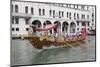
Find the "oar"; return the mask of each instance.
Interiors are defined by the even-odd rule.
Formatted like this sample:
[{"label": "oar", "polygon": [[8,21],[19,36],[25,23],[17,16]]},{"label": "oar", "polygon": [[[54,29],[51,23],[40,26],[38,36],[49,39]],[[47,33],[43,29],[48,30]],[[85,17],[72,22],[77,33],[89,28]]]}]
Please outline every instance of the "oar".
[{"label": "oar", "polygon": [[65,44],[71,47],[72,48],[74,47],[70,44],[66,42],[65,43]]}]

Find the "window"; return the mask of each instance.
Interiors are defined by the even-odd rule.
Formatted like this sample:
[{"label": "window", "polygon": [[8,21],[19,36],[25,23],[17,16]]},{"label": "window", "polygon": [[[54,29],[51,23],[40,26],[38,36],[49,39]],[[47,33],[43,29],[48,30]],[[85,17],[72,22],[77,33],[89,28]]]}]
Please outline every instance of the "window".
[{"label": "window", "polygon": [[26,6],[25,9],[25,13],[28,13],[28,6]]},{"label": "window", "polygon": [[74,19],[76,19],[76,13],[74,13]]},{"label": "window", "polygon": [[94,12],[94,8],[92,8],[92,12]]},{"label": "window", "polygon": [[88,21],[88,25],[89,27],[89,23]]},{"label": "window", "polygon": [[18,5],[15,5],[15,12],[18,12]]},{"label": "window", "polygon": [[79,14],[77,12],[77,19],[79,19]]},{"label": "window", "polygon": [[13,4],[12,6],[12,13],[13,11]]},{"label": "window", "polygon": [[83,13],[81,16],[82,20],[83,18]]},{"label": "window", "polygon": [[43,15],[45,15],[45,9],[43,9]]},{"label": "window", "polygon": [[62,17],[64,17],[64,12],[62,10]]},{"label": "window", "polygon": [[92,13],[92,17],[94,17],[94,13]]},{"label": "window", "polygon": [[62,27],[62,31],[64,31],[64,27]]},{"label": "window", "polygon": [[85,6],[83,5],[82,4],[81,9],[84,10]]},{"label": "window", "polygon": [[87,15],[87,19],[89,19],[89,15]]},{"label": "window", "polygon": [[83,19],[85,19],[85,15],[83,15]]},{"label": "window", "polygon": [[82,19],[85,19],[85,15],[83,13],[81,16]]},{"label": "window", "polygon": [[82,26],[85,26],[85,22],[82,22]]},{"label": "window", "polygon": [[67,19],[68,17],[68,11],[67,13]]},{"label": "window", "polygon": [[92,13],[92,18],[94,18],[94,13]]},{"label": "window", "polygon": [[29,20],[29,19],[25,19],[26,23],[27,25]]},{"label": "window", "polygon": [[16,17],[15,20],[15,24],[19,24],[19,18]]},{"label": "window", "polygon": [[74,7],[75,9],[75,4],[73,5]]},{"label": "window", "polygon": [[55,10],[53,10],[53,18],[55,18]]},{"label": "window", "polygon": [[94,19],[92,19],[92,22],[94,22]]},{"label": "window", "polygon": [[79,30],[79,28],[76,29]]},{"label": "window", "polygon": [[59,18],[61,18],[61,11],[59,11]]},{"label": "window", "polygon": [[94,13],[92,13],[92,22],[94,22]]},{"label": "window", "polygon": [[12,24],[14,24],[14,17],[12,17]]},{"label": "window", "polygon": [[89,28],[88,29],[89,31]]},{"label": "window", "polygon": [[39,15],[41,15],[41,9],[39,7]]},{"label": "window", "polygon": [[12,28],[12,31],[14,31],[14,28]]},{"label": "window", "polygon": [[66,7],[68,7],[68,4],[66,4]]},{"label": "window", "polygon": [[71,20],[71,11],[69,15],[69,16]]},{"label": "window", "polygon": [[49,12],[49,13],[51,17],[52,12],[51,9]]},{"label": "window", "polygon": [[78,9],[78,4],[77,7]]},{"label": "window", "polygon": [[16,28],[16,31],[19,31],[19,28]]},{"label": "window", "polygon": [[77,20],[77,26],[79,26],[79,22]]},{"label": "window", "polygon": [[28,29],[30,28],[26,28],[26,31],[30,30]]},{"label": "window", "polygon": [[35,13],[33,11],[33,7],[31,7],[31,14]]},{"label": "window", "polygon": [[87,11],[89,9],[88,5],[87,7]]},{"label": "window", "polygon": [[82,30],[84,29],[83,27]]},{"label": "window", "polygon": [[95,23],[92,23],[92,27],[94,24]]}]

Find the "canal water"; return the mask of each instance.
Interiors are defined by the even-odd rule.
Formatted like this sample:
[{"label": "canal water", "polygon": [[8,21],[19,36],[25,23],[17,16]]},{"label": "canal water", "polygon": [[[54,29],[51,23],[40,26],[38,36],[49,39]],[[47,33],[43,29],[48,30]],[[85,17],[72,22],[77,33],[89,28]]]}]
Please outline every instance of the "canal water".
[{"label": "canal water", "polygon": [[38,64],[53,63],[67,62],[71,62],[86,61],[94,61],[95,59],[95,36],[89,36],[87,41],[85,42],[87,43],[83,43],[79,44],[78,45],[73,47],[74,48],[66,47],[59,48],[45,49],[38,49],[34,48],[28,40],[17,40],[19,39],[15,40],[12,40],[11,51],[11,65],[21,65],[34,64]]}]

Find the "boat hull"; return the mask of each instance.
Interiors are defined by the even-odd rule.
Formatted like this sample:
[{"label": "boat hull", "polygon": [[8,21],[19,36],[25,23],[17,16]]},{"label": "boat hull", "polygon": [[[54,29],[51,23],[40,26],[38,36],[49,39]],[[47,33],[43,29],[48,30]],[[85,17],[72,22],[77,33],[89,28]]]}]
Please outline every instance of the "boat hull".
[{"label": "boat hull", "polygon": [[42,49],[45,45],[45,47],[49,47],[53,45],[53,46],[57,47],[64,46],[71,46],[71,47],[76,43],[80,42],[84,42],[85,39],[76,40],[68,41],[61,42],[53,41],[43,40],[41,41],[39,37],[33,37],[30,39],[28,39],[32,45],[34,47],[38,49]]}]

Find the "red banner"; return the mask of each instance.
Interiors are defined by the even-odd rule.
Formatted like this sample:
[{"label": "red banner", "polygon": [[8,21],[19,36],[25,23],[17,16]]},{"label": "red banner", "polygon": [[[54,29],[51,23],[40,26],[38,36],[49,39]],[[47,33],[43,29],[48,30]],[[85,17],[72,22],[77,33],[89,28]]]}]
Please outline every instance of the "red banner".
[{"label": "red banner", "polygon": [[33,25],[32,27],[34,31],[45,31],[50,30],[56,28],[57,28],[58,24],[57,23],[55,24],[49,24],[44,27],[46,28],[41,29],[43,28],[35,28]]}]

